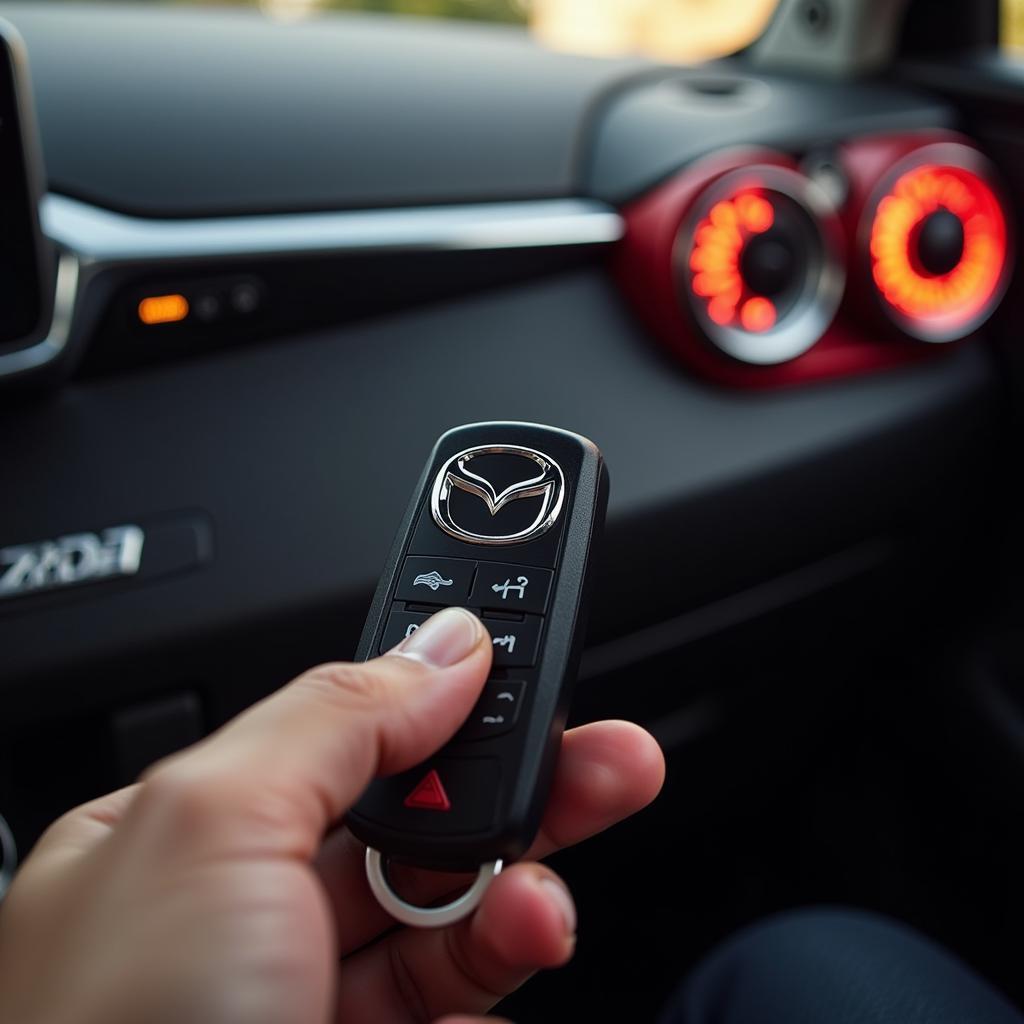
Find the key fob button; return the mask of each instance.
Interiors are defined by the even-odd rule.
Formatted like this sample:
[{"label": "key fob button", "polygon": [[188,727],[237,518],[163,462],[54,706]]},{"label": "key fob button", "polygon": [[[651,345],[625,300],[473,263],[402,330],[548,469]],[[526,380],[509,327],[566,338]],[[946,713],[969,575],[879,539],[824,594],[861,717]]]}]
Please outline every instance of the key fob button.
[{"label": "key fob button", "polygon": [[390,614],[385,628],[379,648],[379,653],[384,654],[413,633],[429,617],[429,613],[405,612],[399,604]]},{"label": "key fob button", "polygon": [[476,578],[472,593],[472,603],[481,607],[505,611],[542,613],[545,609],[553,573],[549,570],[512,564],[483,562],[478,567]]},{"label": "key fob button", "polygon": [[542,618],[534,616],[526,616],[524,621],[514,621],[488,617],[485,613],[481,620],[492,636],[493,654],[493,665],[498,666],[523,667],[532,666],[536,660]]},{"label": "key fob button", "polygon": [[484,691],[462,729],[456,735],[456,740],[467,741],[487,739],[505,734],[513,729],[518,719],[525,689],[525,682],[520,680],[512,681],[489,681],[485,686]]},{"label": "key fob button", "polygon": [[462,605],[466,603],[472,581],[475,564],[472,560],[441,558],[426,556],[412,556],[405,559],[396,588],[395,599],[406,601],[441,605]]},{"label": "key fob button", "polygon": [[485,832],[492,826],[500,795],[501,765],[497,757],[437,757],[398,775],[376,780],[360,801],[359,812],[363,816],[409,832],[441,836]]}]

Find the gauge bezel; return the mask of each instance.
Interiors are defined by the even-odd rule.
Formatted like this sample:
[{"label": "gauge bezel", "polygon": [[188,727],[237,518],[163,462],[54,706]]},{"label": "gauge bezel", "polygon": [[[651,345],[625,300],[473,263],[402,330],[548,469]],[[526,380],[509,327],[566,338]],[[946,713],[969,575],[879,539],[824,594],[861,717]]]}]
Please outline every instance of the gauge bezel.
[{"label": "gauge bezel", "polygon": [[[864,273],[883,315],[899,330],[910,338],[931,344],[946,344],[960,340],[976,332],[995,312],[1006,292],[1010,280],[1014,249],[1011,217],[1005,190],[1001,187],[995,167],[981,152],[965,144],[951,141],[941,141],[920,146],[898,160],[882,177],[872,190],[862,212],[858,229],[858,250]],[[1006,242],[1006,249],[999,279],[985,304],[973,317],[952,321],[955,315],[947,313],[940,317],[914,317],[904,313],[889,303],[879,289],[874,278],[871,251],[871,234],[879,205],[905,174],[926,165],[948,166],[969,172],[979,177],[992,192],[1003,216]]]},{"label": "gauge bezel", "polygon": [[[743,364],[770,366],[788,362],[802,355],[815,345],[829,328],[840,306],[846,281],[843,232],[838,213],[823,189],[800,172],[781,165],[755,164],[725,172],[702,189],[688,210],[676,235],[672,253],[673,273],[678,283],[682,303],[690,312],[701,333],[714,348]],[[752,188],[780,194],[800,207],[817,235],[820,251],[819,265],[808,272],[794,304],[777,325],[767,331],[755,333],[714,323],[692,289],[694,273],[689,264],[697,228],[716,202]]]}]

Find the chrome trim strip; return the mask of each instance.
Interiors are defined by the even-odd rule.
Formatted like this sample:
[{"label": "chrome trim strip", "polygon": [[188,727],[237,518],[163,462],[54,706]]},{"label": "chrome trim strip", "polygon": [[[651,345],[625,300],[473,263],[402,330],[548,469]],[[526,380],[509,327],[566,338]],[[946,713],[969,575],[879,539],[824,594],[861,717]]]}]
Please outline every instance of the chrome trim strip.
[{"label": "chrome trim strip", "polygon": [[614,208],[593,200],[561,199],[398,209],[162,220],[124,215],[56,194],[47,194],[41,202],[43,232],[60,245],[76,253],[84,265],[279,255],[308,255],[407,250],[474,250],[607,244],[621,239],[625,225]]},{"label": "chrome trim strip", "polygon": [[469,251],[522,248],[564,247],[613,243],[622,237],[625,224],[614,208],[597,201],[575,198],[396,209],[167,220],[129,216],[56,194],[46,194],[39,203],[43,233],[60,247],[53,316],[48,337],[23,349],[0,354],[0,380],[40,368],[56,359],[68,345],[78,293],[99,273],[108,268],[140,263],[155,264],[229,258],[346,254],[397,251]]},{"label": "chrome trim strip", "polygon": [[66,252],[60,254],[58,261],[52,321],[47,336],[34,344],[22,349],[0,354],[0,378],[10,378],[41,367],[55,360],[66,347],[70,335],[79,282],[79,263],[74,255]]}]

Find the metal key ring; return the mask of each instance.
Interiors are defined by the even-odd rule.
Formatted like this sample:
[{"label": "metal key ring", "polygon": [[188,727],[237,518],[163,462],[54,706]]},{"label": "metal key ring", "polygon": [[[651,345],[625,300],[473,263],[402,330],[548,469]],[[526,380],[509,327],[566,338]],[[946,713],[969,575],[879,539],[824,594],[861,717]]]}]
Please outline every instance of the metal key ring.
[{"label": "metal key ring", "polygon": [[501,859],[483,864],[469,889],[450,903],[437,907],[421,907],[407,902],[395,893],[388,879],[383,855],[376,849],[367,846],[365,863],[368,883],[379,904],[394,918],[404,924],[416,927],[442,927],[463,919],[476,908],[489,885],[502,870],[503,864]]}]

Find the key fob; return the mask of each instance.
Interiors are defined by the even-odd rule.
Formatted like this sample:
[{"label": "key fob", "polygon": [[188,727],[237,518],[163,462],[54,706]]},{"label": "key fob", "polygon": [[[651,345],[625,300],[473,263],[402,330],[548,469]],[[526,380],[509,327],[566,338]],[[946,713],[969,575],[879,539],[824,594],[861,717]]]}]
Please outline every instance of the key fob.
[{"label": "key fob", "polygon": [[489,862],[511,862],[522,856],[535,837],[547,798],[580,655],[586,621],[593,552],[603,528],[608,488],[607,472],[599,449],[584,437],[549,426],[497,421],[457,427],[440,437],[427,463],[387,561],[356,654],[363,661],[391,649],[441,606],[463,606],[478,614],[493,638],[493,668],[478,703],[456,736],[433,757],[402,774],[375,780],[345,820],[353,833],[383,857],[443,871],[475,871]]}]

